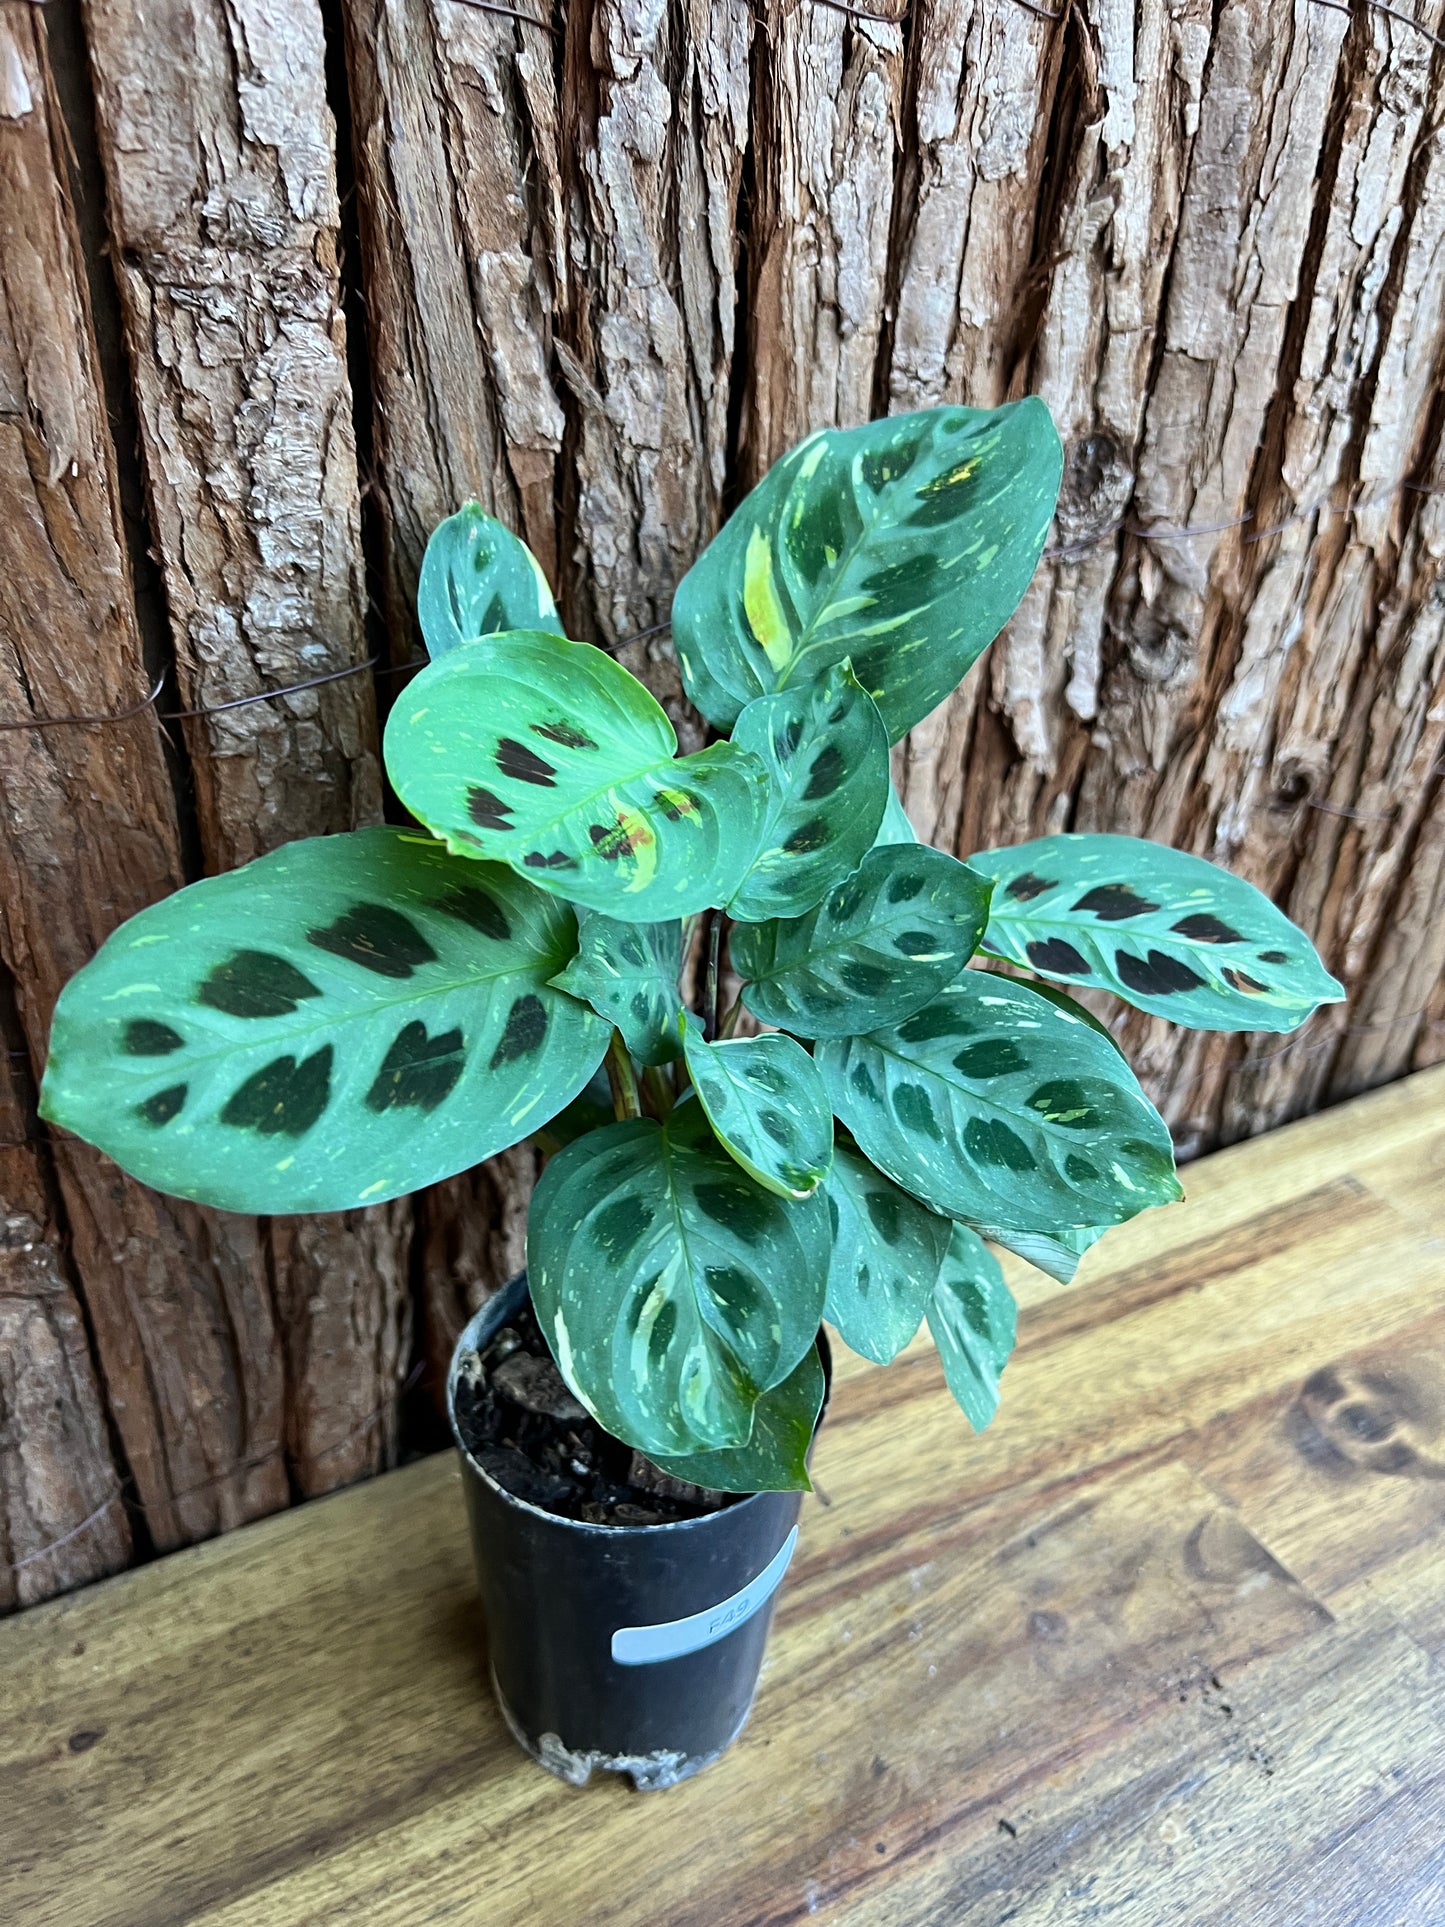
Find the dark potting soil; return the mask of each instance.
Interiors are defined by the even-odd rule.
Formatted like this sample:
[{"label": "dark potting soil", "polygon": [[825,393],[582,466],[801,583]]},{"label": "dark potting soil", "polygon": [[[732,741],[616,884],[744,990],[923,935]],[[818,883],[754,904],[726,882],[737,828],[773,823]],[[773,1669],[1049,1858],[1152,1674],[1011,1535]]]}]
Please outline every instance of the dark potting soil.
[{"label": "dark potting soil", "polygon": [[550,1355],[529,1302],[483,1349],[470,1371],[464,1369],[456,1385],[455,1408],[460,1434],[472,1456],[507,1492],[558,1516],[590,1523],[633,1526],[670,1523],[711,1513],[740,1496],[713,1491],[674,1478],[598,1426],[572,1394]]}]

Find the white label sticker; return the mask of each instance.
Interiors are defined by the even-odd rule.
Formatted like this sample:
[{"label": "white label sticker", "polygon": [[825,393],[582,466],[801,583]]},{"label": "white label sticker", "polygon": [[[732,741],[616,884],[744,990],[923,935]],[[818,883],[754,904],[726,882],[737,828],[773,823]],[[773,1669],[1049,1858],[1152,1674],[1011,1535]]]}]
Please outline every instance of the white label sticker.
[{"label": "white label sticker", "polygon": [[795,1525],[776,1555],[762,1572],[735,1594],[711,1608],[685,1618],[651,1625],[618,1628],[611,1637],[611,1656],[620,1665],[642,1665],[678,1657],[711,1645],[751,1617],[769,1600],[783,1579],[799,1534]]}]

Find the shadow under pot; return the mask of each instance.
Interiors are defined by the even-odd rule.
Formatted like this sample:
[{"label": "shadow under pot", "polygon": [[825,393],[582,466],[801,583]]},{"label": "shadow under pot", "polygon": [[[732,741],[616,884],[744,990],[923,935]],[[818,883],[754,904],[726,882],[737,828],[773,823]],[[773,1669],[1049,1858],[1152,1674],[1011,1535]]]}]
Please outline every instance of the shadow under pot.
[{"label": "shadow under pot", "polygon": [[[559,1515],[505,1489],[468,1448],[458,1402],[482,1375],[481,1354],[530,1305],[524,1273],[489,1300],[463,1331],[454,1353],[448,1380],[448,1415],[458,1445],[497,1701],[513,1737],[541,1766],[579,1786],[598,1768],[626,1775],[643,1791],[670,1787],[716,1760],[740,1733],[751,1710],[776,1596],[796,1544],[800,1492],[762,1492],[730,1500],[708,1513],[663,1524],[598,1524]],[[832,1380],[826,1337],[818,1342],[827,1384]]]}]

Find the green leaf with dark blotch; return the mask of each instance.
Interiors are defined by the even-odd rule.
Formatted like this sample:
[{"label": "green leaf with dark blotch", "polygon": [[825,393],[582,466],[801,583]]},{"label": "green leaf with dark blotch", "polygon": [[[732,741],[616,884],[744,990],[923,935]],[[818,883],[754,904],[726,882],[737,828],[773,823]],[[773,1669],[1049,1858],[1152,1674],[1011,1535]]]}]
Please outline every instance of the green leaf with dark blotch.
[{"label": "green leaf with dark blotch", "polygon": [[[1126,1055],[1106,1024],[1091,1011],[1053,984],[1031,977],[1023,980],[1029,989],[1060,1009],[1075,1017],[1111,1043],[1121,1056]],[[1000,972],[989,972],[1011,982],[1020,980]]]},{"label": "green leaf with dark blotch", "polygon": [[662,921],[724,902],[735,890],[757,846],[766,783],[757,759],[725,742],[679,760],[673,728],[658,702],[626,669],[595,647],[536,632],[485,637],[434,662],[414,679],[391,711],[385,741],[387,769],[405,805],[461,855],[502,860],[549,892],[627,922]]},{"label": "green leaf with dark blotch", "polygon": [[1013,612],[1034,573],[1053,513],[1063,463],[1058,435],[1043,402],[1031,398],[989,412],[946,406],[843,430],[821,429],[781,458],[742,503],[680,584],[672,605],[673,636],[688,695],[714,726],[729,729],[750,700],[778,689],[822,682],[846,657],[878,705],[893,742],[945,699]]},{"label": "green leaf with dark blotch", "polygon": [[1323,1004],[1344,1000],[1343,988],[1325,969],[1310,941],[1254,886],[1200,857],[1141,839],[1101,834],[1064,834],[978,855],[969,862],[996,879],[985,950],[1056,979],[1108,989],[1137,1007],[1186,1027],[1230,1031],[1291,1031]]},{"label": "green leaf with dark blotch", "polygon": [[743,1002],[762,1021],[813,1038],[850,1035],[900,1020],[927,1002],[958,975],[976,948],[988,915],[989,882],[943,852],[918,844],[899,844],[872,849],[854,874],[837,886],[817,909],[800,918],[736,927],[730,939],[733,966],[744,979]]},{"label": "green leaf with dark blotch", "polygon": [[1022,985],[982,971],[967,970],[934,1000],[893,1027],[820,1044],[815,1058],[835,1109],[870,1160],[937,1212],[962,1220],[1054,1234],[1061,1228],[1117,1223],[1180,1196],[1168,1131],[1115,1047],[1087,1025]]},{"label": "green leaf with dark blotch", "polygon": [[821,1196],[786,1202],[748,1178],[717,1141],[699,1104],[684,1101],[663,1125],[644,1118],[611,1125],[568,1146],[549,1163],[533,1197],[528,1227],[528,1271],[539,1320],[567,1382],[608,1431],[652,1457],[743,1445],[751,1436],[754,1406],[761,1395],[789,1377],[814,1342],[822,1310],[828,1259],[828,1218]]},{"label": "green leaf with dark blotch", "polygon": [[769,1190],[789,1199],[812,1195],[830,1167],[833,1150],[833,1122],[830,1104],[811,1056],[793,1039],[776,1033],[709,1044],[695,1019],[684,1019],[684,1050],[687,1073],[718,1138],[743,1169]]},{"label": "green leaf with dark blotch", "polygon": [[998,1409],[1000,1377],[1015,1344],[1017,1310],[998,1263],[976,1234],[963,1225],[955,1225],[943,1265],[927,1309],[927,1319],[953,1396],[976,1432],[983,1432]]},{"label": "green leaf with dark blotch", "polygon": [[584,1000],[620,1030],[630,1054],[646,1065],[659,1065],[681,1055],[681,1002],[678,985],[682,956],[682,923],[678,920],[652,924],[623,923],[593,911],[585,911],[579,921],[578,954],[553,981],[556,987]]},{"label": "green leaf with dark blotch", "polygon": [[610,1028],[585,1005],[548,986],[575,945],[574,913],[502,866],[459,860],[424,833],[380,827],[293,843],[239,870],[194,884],[125,923],[65,989],[56,1010],[43,1095],[44,1115],[98,1145],[128,1171],[158,1189],[227,1209],[272,1214],[337,1210],[383,1201],[464,1170],[542,1126],[586,1084],[605,1052]]},{"label": "green leaf with dark blotch", "polygon": [[833,1238],[824,1315],[852,1350],[879,1364],[887,1364],[916,1333],[943,1260],[952,1227],[887,1178],[858,1153],[840,1144],[823,1190],[829,1207]]},{"label": "green leaf with dark blotch", "polygon": [[876,847],[904,844],[917,844],[920,840],[891,782],[884,815],[874,842]]},{"label": "green leaf with dark blotch", "polygon": [[418,589],[418,614],[427,649],[433,660],[480,636],[514,630],[564,632],[546,576],[525,543],[473,501],[435,527],[425,549]]},{"label": "green leaf with dark blotch", "polygon": [[805,1463],[823,1400],[826,1379],[815,1344],[788,1378],[760,1398],[753,1412],[752,1434],[745,1445],[682,1456],[663,1456],[652,1461],[663,1471],[712,1490],[746,1493],[767,1490],[812,1490]]},{"label": "green leaf with dark blotch", "polygon": [[1084,1253],[1103,1236],[1107,1227],[1070,1228],[1049,1234],[1019,1231],[993,1226],[973,1226],[980,1236],[1020,1257],[1063,1285],[1071,1284]]},{"label": "green leaf with dark blotch", "polygon": [[734,918],[751,921],[797,916],[818,904],[829,889],[852,873],[875,840],[890,793],[887,737],[876,706],[845,664],[832,672],[824,683],[757,699],[743,711],[733,732],[733,744],[756,755],[769,775],[766,816],[755,860],[727,907]]}]

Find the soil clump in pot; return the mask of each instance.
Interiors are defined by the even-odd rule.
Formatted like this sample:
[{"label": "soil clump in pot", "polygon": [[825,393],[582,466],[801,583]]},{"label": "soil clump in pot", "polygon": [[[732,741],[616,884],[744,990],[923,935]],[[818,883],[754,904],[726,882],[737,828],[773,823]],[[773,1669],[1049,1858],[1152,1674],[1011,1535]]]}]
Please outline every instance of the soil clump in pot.
[{"label": "soil clump in pot", "polygon": [[560,1517],[595,1524],[631,1526],[673,1523],[713,1512],[741,1496],[710,1490],[672,1477],[600,1427],[570,1391],[550,1355],[529,1302],[477,1353],[464,1360],[456,1385],[455,1406],[459,1432],[471,1456],[508,1493]]}]

